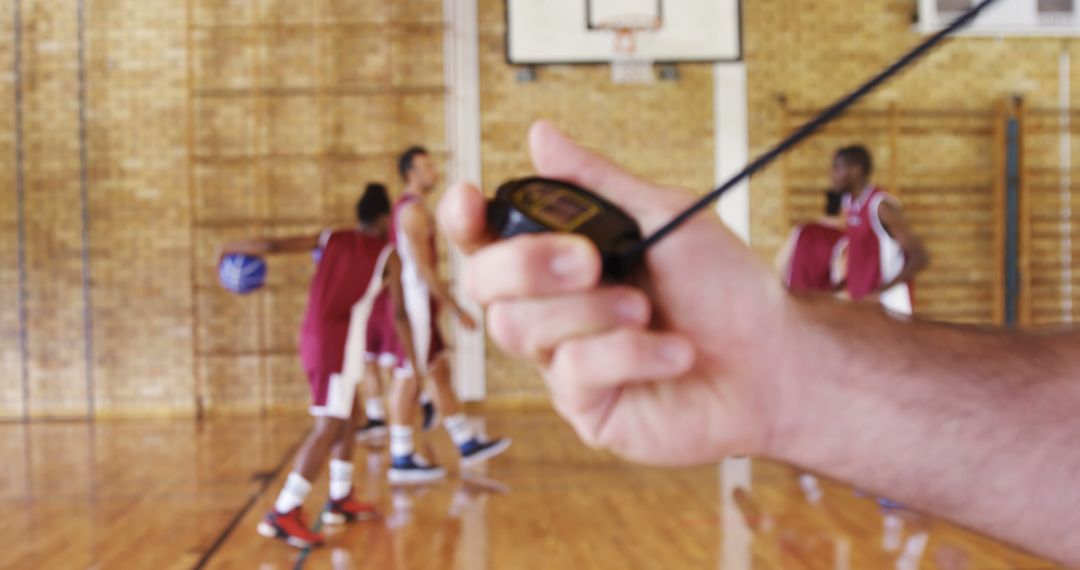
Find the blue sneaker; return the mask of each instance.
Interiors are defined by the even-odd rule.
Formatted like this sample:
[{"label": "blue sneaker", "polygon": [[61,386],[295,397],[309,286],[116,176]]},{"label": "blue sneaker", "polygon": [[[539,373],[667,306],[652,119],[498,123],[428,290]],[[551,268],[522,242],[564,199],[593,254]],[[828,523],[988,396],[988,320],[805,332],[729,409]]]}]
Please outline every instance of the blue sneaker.
[{"label": "blue sneaker", "polygon": [[416,453],[406,456],[394,457],[388,473],[388,479],[391,484],[420,484],[433,482],[445,478],[447,474],[445,469],[430,464]]},{"label": "blue sneaker", "polygon": [[508,438],[501,438],[489,441],[474,437],[465,443],[460,445],[459,449],[461,453],[461,466],[467,468],[488,460],[504,452],[510,447],[512,440]]},{"label": "blue sneaker", "polygon": [[433,402],[429,400],[421,403],[423,417],[422,422],[422,428],[424,432],[430,432],[437,426],[438,416],[438,412]]}]

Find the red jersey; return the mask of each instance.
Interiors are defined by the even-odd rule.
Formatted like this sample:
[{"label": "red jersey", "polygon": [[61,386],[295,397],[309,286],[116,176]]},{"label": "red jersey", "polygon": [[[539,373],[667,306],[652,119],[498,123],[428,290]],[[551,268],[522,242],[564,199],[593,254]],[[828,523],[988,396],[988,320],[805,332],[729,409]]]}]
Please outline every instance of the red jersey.
[{"label": "red jersey", "polygon": [[792,235],[791,255],[785,277],[785,283],[789,289],[795,292],[832,291],[836,282],[833,278],[833,264],[840,254],[844,246],[845,232],[837,227],[821,223],[809,223],[796,227]]},{"label": "red jersey", "polygon": [[[850,297],[854,300],[862,299],[872,294],[900,274],[906,263],[906,256],[900,245],[887,231],[881,221],[879,214],[880,205],[886,200],[898,205],[897,200],[877,187],[869,187],[856,197],[849,195],[844,196],[844,209],[847,221],[848,248],[847,253],[847,286]],[[897,313],[912,314],[912,302],[909,284],[901,283],[882,293],[881,302],[887,308]]]},{"label": "red jersey", "polygon": [[334,231],[327,240],[310,287],[308,303],[301,331],[300,350],[303,363],[309,371],[320,371],[327,374],[341,371],[353,308],[363,297],[375,280],[381,280],[382,276],[375,274],[380,257],[387,245],[385,238],[354,230]]}]

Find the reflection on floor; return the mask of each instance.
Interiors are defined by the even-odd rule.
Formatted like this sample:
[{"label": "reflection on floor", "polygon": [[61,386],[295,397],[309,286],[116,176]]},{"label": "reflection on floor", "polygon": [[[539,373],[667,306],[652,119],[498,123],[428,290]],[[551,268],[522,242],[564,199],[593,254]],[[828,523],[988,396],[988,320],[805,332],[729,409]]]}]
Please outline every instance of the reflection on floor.
[{"label": "reflection on floor", "polygon": [[[1049,564],[959,529],[898,510],[884,510],[875,501],[838,484],[811,478],[770,462],[733,460],[717,468],[663,470],[632,466],[583,447],[568,428],[550,413],[492,413],[483,427],[488,433],[514,437],[514,448],[482,469],[461,473],[445,432],[429,437],[426,453],[451,468],[451,479],[428,487],[392,488],[385,483],[386,452],[362,450],[357,457],[357,494],[380,505],[381,519],[328,531],[328,546],[306,553],[258,536],[254,530],[287,474],[289,456],[309,425],[307,418],[214,419],[200,423],[176,420],[87,423],[0,424],[0,499],[10,516],[0,520],[6,547],[0,551],[0,568],[252,568],[459,569],[710,568],[726,570],[801,569],[928,569],[959,570],[1055,568]],[[326,495],[325,473],[308,502],[308,510],[319,509]]]}]

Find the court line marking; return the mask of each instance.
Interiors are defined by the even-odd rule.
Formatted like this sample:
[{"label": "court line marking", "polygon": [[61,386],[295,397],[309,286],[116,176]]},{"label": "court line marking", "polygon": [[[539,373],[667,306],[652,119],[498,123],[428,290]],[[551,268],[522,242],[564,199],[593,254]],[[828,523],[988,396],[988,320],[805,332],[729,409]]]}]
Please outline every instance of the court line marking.
[{"label": "court line marking", "polygon": [[[302,570],[307,560],[313,549],[313,547],[309,546],[303,549],[300,554],[294,567],[294,570]],[[320,532],[323,525],[322,520],[322,513],[326,511],[326,509],[320,512],[317,522],[313,526],[312,530],[316,533]]]},{"label": "court line marking", "polygon": [[259,489],[254,493],[237,513],[211,546],[203,555],[193,568],[193,570],[199,570],[205,568],[212,558],[255,504],[266,492],[274,480],[278,478],[281,472],[294,456],[296,452],[308,436],[311,430],[305,430],[304,435],[286,451],[280,462],[267,474],[263,474],[263,480]]}]

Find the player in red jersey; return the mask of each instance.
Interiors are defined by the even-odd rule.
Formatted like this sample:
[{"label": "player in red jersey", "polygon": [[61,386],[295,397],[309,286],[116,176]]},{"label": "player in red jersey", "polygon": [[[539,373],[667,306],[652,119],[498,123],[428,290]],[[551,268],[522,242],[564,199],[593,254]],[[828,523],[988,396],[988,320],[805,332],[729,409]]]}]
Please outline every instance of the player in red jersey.
[{"label": "player in red jersey", "polygon": [[825,216],[817,221],[799,225],[792,230],[786,246],[779,256],[777,265],[786,287],[795,292],[832,292],[837,290],[843,282],[843,274],[841,262],[846,244],[844,223],[841,214],[842,195],[838,192],[832,190],[826,194]]},{"label": "player in red jersey", "polygon": [[355,396],[363,375],[362,351],[347,349],[362,341],[371,307],[380,288],[385,266],[393,263],[392,249],[386,238],[390,206],[385,187],[370,184],[357,207],[360,224],[358,228],[325,232],[320,236],[246,241],[227,245],[223,252],[257,255],[310,251],[320,247],[321,255],[309,292],[309,298],[300,338],[301,359],[308,376],[312,400],[311,413],[315,419],[313,428],[297,453],[292,470],[272,509],[259,524],[258,531],[265,536],[281,539],[296,547],[304,548],[323,544],[323,537],[309,528],[303,510],[303,504],[324,461],[330,460],[330,496],[322,515],[323,524],[334,524],[370,518],[376,513],[374,507],[357,501],[353,494],[353,423],[364,417]]},{"label": "player in red jersey", "polygon": [[860,145],[839,149],[835,156],[832,167],[833,187],[844,193],[844,208],[847,225],[847,269],[846,276],[847,292],[852,300],[876,299],[888,310],[896,314],[911,315],[913,306],[912,287],[915,276],[929,265],[930,257],[921,239],[915,234],[905,217],[897,200],[872,183],[873,163],[869,151]]}]

